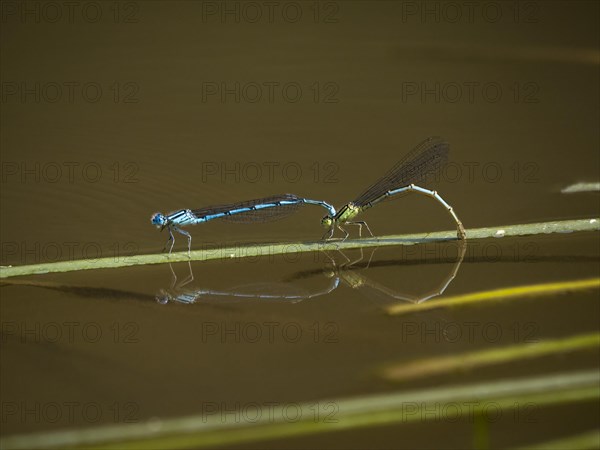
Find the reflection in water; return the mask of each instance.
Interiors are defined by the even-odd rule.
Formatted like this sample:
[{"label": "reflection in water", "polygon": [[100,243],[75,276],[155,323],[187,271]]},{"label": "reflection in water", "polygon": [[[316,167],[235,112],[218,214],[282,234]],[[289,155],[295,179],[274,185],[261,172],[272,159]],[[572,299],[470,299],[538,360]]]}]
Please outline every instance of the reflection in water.
[{"label": "reflection in water", "polygon": [[[159,303],[164,304],[174,302],[187,304],[214,299],[220,303],[229,302],[237,302],[247,299],[282,301],[294,303],[304,300],[327,295],[343,284],[353,289],[359,289],[367,294],[369,298],[378,297],[378,302],[383,296],[383,302],[400,300],[419,303],[442,294],[455,277],[466,253],[466,241],[456,241],[458,245],[458,254],[451,271],[438,286],[427,293],[419,296],[406,295],[370,279],[363,273],[375,267],[403,266],[407,261],[388,261],[372,262],[376,249],[370,249],[371,253],[366,263],[360,264],[364,259],[364,250],[360,248],[360,257],[352,262],[343,252],[337,251],[346,261],[342,263],[338,263],[326,253],[330,267],[304,272],[298,272],[285,282],[254,283],[235,287],[227,290],[195,289],[188,286],[194,281],[191,264],[188,260],[188,276],[179,282],[173,267],[169,265],[173,282],[168,289],[162,289],[154,296],[139,292],[102,287],[79,286],[50,281],[10,279],[0,282],[0,288],[10,286],[24,286],[47,289],[86,298],[96,298],[104,300],[140,300],[145,302],[153,298]],[[320,275],[330,280],[323,288],[313,291],[307,291],[289,282],[295,279],[306,278]],[[540,259],[564,261],[565,256]],[[580,258],[568,257],[576,261],[587,261],[591,258]],[[591,261],[598,261],[594,256]]]},{"label": "reflection in water", "polygon": [[360,247],[360,257],[352,261],[342,252],[338,251],[346,261],[340,265],[330,256],[324,252],[331,264],[331,268],[322,269],[319,273],[330,279],[330,283],[324,288],[313,292],[305,292],[301,293],[289,283],[254,283],[226,290],[196,289],[188,287],[194,280],[191,262],[188,261],[189,274],[180,283],[171,264],[169,264],[172,276],[172,282],[169,289],[161,289],[156,296],[156,301],[161,304],[172,302],[190,304],[213,297],[220,300],[239,301],[246,299],[279,300],[293,303],[329,294],[337,288],[342,283],[353,289],[368,289],[376,292],[378,297],[383,296],[386,301],[394,301],[401,300],[416,303],[420,303],[442,294],[455,277],[464,258],[467,246],[466,241],[458,241],[458,256],[452,269],[446,278],[435,288],[420,296],[406,295],[370,279],[358,270],[367,271],[371,264],[376,248],[371,248],[371,253],[364,268],[359,268],[359,263],[364,260],[364,250]]},{"label": "reflection in water", "polygon": [[[239,301],[243,299],[281,300],[293,303],[306,299],[322,296],[328,294],[337,288],[339,284],[339,279],[333,279],[325,289],[311,293],[289,292],[293,289],[290,285],[278,283],[255,283],[228,290],[194,289],[183,289],[194,280],[191,262],[188,261],[189,275],[179,283],[177,283],[177,277],[170,262],[169,265],[172,275],[172,281],[170,289],[161,289],[156,296],[157,303],[165,304],[171,301],[188,304],[194,303],[199,300],[210,297],[219,297],[221,302],[225,296],[228,300]],[[281,293],[273,293],[278,287]]]},{"label": "reflection in water", "polygon": [[[355,270],[347,270],[363,259],[363,250],[361,247],[361,255],[359,259],[342,266],[334,275],[343,281],[345,284],[354,289],[363,288],[367,288],[382,294],[387,301],[392,301],[401,300],[413,303],[421,303],[442,294],[456,276],[466,253],[467,241],[458,241],[458,256],[452,269],[446,278],[435,288],[422,295],[418,296],[405,295],[380,283],[371,280],[363,274]],[[374,253],[377,249],[374,249],[370,257],[365,269],[369,268]]]},{"label": "reflection in water", "polygon": [[80,286],[41,280],[23,280],[16,279],[12,280],[3,280],[0,284],[0,288],[7,286],[23,286],[46,289],[76,296],[83,298],[113,300],[138,300],[147,301],[151,296],[147,294],[128,290],[124,290],[101,287]]}]

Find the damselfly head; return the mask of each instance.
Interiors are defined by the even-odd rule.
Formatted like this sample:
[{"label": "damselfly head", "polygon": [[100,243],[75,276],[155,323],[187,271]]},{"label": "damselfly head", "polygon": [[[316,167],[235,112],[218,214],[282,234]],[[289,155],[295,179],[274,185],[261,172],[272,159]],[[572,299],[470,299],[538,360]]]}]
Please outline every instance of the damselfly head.
[{"label": "damselfly head", "polygon": [[324,216],[321,220],[321,226],[327,229],[331,228],[331,227],[333,223],[333,218],[330,216]]},{"label": "damselfly head", "polygon": [[155,295],[155,299],[157,303],[162,304],[167,304],[172,298],[172,296],[164,289],[160,289],[158,293]]},{"label": "damselfly head", "polygon": [[151,218],[151,220],[152,224],[161,229],[167,224],[167,220],[165,216],[163,214],[159,213],[155,213]]},{"label": "damselfly head", "polygon": [[330,269],[328,270],[324,270],[323,273],[325,277],[329,279],[333,278],[336,274],[336,272],[334,270]]}]

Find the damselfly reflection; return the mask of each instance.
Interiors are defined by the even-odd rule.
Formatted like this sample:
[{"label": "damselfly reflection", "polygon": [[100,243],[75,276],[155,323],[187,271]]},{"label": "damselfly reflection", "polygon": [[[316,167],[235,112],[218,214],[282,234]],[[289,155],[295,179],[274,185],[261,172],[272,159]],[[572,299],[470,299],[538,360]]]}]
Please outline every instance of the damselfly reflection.
[{"label": "damselfly reflection", "polygon": [[456,261],[447,276],[433,289],[427,291],[420,295],[409,295],[375,281],[365,275],[364,272],[368,269],[374,270],[376,267],[391,266],[401,266],[405,261],[376,262],[372,262],[373,256],[377,248],[373,248],[365,267],[361,270],[360,263],[365,259],[362,247],[360,250],[360,257],[352,262],[344,253],[340,252],[347,262],[340,265],[334,265],[334,271],[327,275],[339,279],[339,283],[354,289],[361,289],[369,297],[376,297],[379,302],[387,302],[400,300],[415,303],[421,303],[443,294],[457,274],[466,252],[466,241],[458,241]]},{"label": "damselfly reflection", "polygon": [[196,289],[188,287],[194,280],[191,262],[187,261],[189,273],[185,279],[178,283],[175,271],[169,262],[169,266],[172,276],[172,282],[169,289],[161,289],[156,296],[156,302],[163,304],[170,302],[176,302],[186,304],[190,304],[205,300],[216,299],[221,302],[226,301],[240,301],[245,299],[276,300],[294,303],[299,301],[329,294],[338,287],[339,281],[334,279],[322,289],[312,292],[307,292],[303,289],[288,283],[255,283],[239,286],[224,290],[210,289]]},{"label": "damselfly reflection", "polygon": [[[297,273],[286,281],[279,281],[247,284],[226,289],[193,288],[194,277],[191,262],[187,262],[189,272],[185,278],[179,281],[173,266],[169,263],[172,279],[170,287],[159,291],[156,296],[156,302],[163,304],[174,302],[184,304],[189,304],[214,300],[218,302],[237,302],[250,299],[294,303],[309,299],[325,296],[331,293],[342,285],[355,289],[361,289],[374,291],[378,294],[372,297],[383,297],[385,301],[394,301],[401,300],[415,303],[419,303],[442,294],[456,276],[464,257],[466,250],[466,242],[460,241],[457,247],[458,251],[452,269],[442,282],[421,296],[408,295],[373,280],[366,276],[365,272],[381,264],[373,263],[373,257],[376,249],[371,248],[369,257],[365,258],[364,252],[361,247],[359,257],[352,261],[344,252],[337,251],[345,261],[341,263],[336,262],[333,257],[325,253],[328,261],[327,267],[314,271]],[[330,280],[323,288],[309,291],[290,281],[309,277],[318,274]],[[393,262],[384,265],[400,265],[404,262]]]}]

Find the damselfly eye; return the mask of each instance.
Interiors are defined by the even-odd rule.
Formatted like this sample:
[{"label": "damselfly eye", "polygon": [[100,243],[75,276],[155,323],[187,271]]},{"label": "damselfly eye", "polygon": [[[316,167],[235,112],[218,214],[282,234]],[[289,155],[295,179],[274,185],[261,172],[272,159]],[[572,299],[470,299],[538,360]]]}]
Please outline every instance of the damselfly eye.
[{"label": "damselfly eye", "polygon": [[158,226],[156,227],[161,227],[165,225],[166,224],[166,220],[165,216],[160,213],[155,213],[151,218],[151,220],[152,224]]},{"label": "damselfly eye", "polygon": [[325,228],[330,228],[333,222],[331,217],[327,216],[324,216],[321,221],[321,225]]},{"label": "damselfly eye", "polygon": [[166,304],[170,301],[171,297],[167,291],[163,289],[162,289],[158,291],[155,297],[156,302],[160,304]]}]

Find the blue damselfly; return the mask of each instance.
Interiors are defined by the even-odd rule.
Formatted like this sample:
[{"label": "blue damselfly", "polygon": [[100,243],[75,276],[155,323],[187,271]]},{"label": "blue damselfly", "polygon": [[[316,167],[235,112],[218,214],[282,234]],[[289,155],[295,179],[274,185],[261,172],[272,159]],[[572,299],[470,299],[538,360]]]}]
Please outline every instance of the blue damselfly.
[{"label": "blue damselfly", "polygon": [[254,223],[271,221],[283,218],[294,212],[303,205],[308,204],[318,205],[324,207],[330,215],[334,216],[336,212],[333,206],[323,201],[302,198],[292,194],[283,194],[263,198],[229,204],[210,206],[196,210],[184,209],[167,214],[155,213],[151,218],[151,222],[161,230],[168,229],[169,235],[164,251],[171,241],[169,253],[171,253],[175,241],[173,231],[180,233],[188,238],[188,255],[190,255],[192,238],[190,233],[181,229],[182,226],[193,225],[202,223],[217,219],[241,223]]}]

